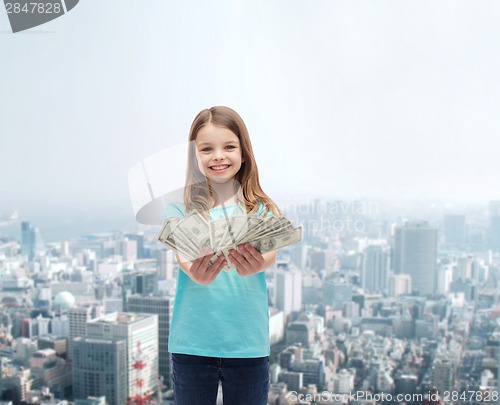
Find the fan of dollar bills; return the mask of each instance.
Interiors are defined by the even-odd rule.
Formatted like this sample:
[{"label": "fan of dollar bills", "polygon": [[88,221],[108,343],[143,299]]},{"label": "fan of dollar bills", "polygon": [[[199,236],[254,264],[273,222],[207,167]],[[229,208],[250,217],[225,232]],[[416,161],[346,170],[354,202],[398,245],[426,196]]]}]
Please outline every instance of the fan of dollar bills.
[{"label": "fan of dollar bills", "polygon": [[240,244],[248,243],[262,254],[299,242],[302,238],[302,229],[294,227],[290,221],[284,217],[267,216],[263,218],[256,214],[230,216],[220,220],[208,221],[196,211],[193,211],[183,218],[171,218],[166,221],[159,235],[158,240],[191,261],[197,258],[202,248],[207,247],[215,252],[212,261],[221,254],[225,255],[227,262],[224,270],[228,271],[234,268],[228,257],[229,250],[234,249]]}]

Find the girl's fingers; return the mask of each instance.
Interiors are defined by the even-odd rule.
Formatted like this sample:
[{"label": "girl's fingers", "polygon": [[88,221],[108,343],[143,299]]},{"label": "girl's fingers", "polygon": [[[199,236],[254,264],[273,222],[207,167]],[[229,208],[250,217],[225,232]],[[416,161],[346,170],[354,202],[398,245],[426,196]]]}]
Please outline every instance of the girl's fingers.
[{"label": "girl's fingers", "polygon": [[252,245],[248,244],[243,244],[242,247],[244,252],[248,254],[248,255],[245,254],[245,258],[247,256],[253,258],[254,259],[258,262],[262,258],[263,260],[262,254],[255,249]]},{"label": "girl's fingers", "polygon": [[[240,254],[249,265],[254,267],[255,266],[259,264],[258,262],[258,258],[248,249],[243,244],[240,248]],[[256,251],[255,251],[255,252],[259,253]]]},{"label": "girl's fingers", "polygon": [[226,261],[223,255],[222,255],[217,258],[217,259],[213,264],[211,267],[211,271],[212,270],[214,275],[216,275],[223,269],[226,264]]},{"label": "girl's fingers", "polygon": [[211,258],[211,257],[210,253],[201,257],[198,257],[193,264],[194,269],[191,270],[195,273],[196,273],[200,271],[201,270],[206,270],[208,266],[208,264]]},{"label": "girl's fingers", "polygon": [[236,265],[237,269],[241,275],[241,272],[247,273],[251,268],[250,269],[250,264],[246,259],[244,256],[237,252],[233,251],[230,255],[230,258],[232,262]]},{"label": "girl's fingers", "polygon": [[224,256],[219,256],[216,260],[212,265],[208,267],[207,272],[209,282],[212,282],[217,276],[224,267],[226,263]]}]

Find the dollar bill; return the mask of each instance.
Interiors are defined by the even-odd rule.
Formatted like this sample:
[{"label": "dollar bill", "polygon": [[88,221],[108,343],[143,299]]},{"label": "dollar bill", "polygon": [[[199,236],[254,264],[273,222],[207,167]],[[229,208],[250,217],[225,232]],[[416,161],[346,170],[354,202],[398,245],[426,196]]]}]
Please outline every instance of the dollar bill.
[{"label": "dollar bill", "polygon": [[209,247],[215,252],[209,262],[213,262],[222,254],[226,257],[227,262],[223,270],[228,271],[236,267],[230,261],[228,255],[229,251],[244,243],[249,243],[262,254],[299,242],[302,238],[302,229],[294,227],[290,220],[285,217],[268,216],[264,218],[255,213],[230,216],[218,220],[208,221],[196,211],[192,211],[183,218],[172,218],[166,221],[158,237],[159,241],[193,262],[199,255],[203,248]]}]

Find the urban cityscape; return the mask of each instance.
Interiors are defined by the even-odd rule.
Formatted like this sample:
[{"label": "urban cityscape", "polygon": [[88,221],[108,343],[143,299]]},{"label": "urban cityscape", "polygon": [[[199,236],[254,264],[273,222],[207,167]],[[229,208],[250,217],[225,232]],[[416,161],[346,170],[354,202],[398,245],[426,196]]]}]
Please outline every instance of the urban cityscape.
[{"label": "urban cityscape", "polygon": [[[499,404],[500,326],[499,279],[500,275],[500,201],[485,201],[483,205],[445,205],[418,209],[418,204],[404,207],[364,199],[349,201],[318,198],[281,205],[284,215],[302,229],[303,241],[280,250],[275,264],[266,271],[269,300],[269,325],[271,348],[268,405],[415,404]],[[135,229],[104,231],[44,244],[42,229],[16,212],[0,219],[0,404],[73,404],[77,405],[174,404],[168,338],[170,320],[174,308],[178,268],[173,251],[156,241],[161,227],[137,225]]]}]

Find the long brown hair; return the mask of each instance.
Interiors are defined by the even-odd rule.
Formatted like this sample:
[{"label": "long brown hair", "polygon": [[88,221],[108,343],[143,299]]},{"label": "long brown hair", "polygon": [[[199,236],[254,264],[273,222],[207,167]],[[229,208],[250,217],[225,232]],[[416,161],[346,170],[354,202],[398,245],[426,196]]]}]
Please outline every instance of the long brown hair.
[{"label": "long brown hair", "polygon": [[263,190],[260,185],[257,165],[254,156],[248,131],[241,117],[233,109],[223,106],[216,106],[209,109],[202,110],[195,118],[191,126],[189,135],[188,162],[186,173],[186,182],[184,194],[184,200],[187,211],[195,209],[199,212],[206,215],[212,207],[211,202],[218,206],[216,194],[198,166],[196,156],[196,147],[195,140],[200,129],[205,125],[210,124],[228,129],[239,138],[243,160],[240,169],[234,178],[242,185],[236,197],[245,205],[247,213],[255,212],[261,203],[266,204],[265,216],[270,209],[275,216],[280,216],[281,212],[277,206]]}]

